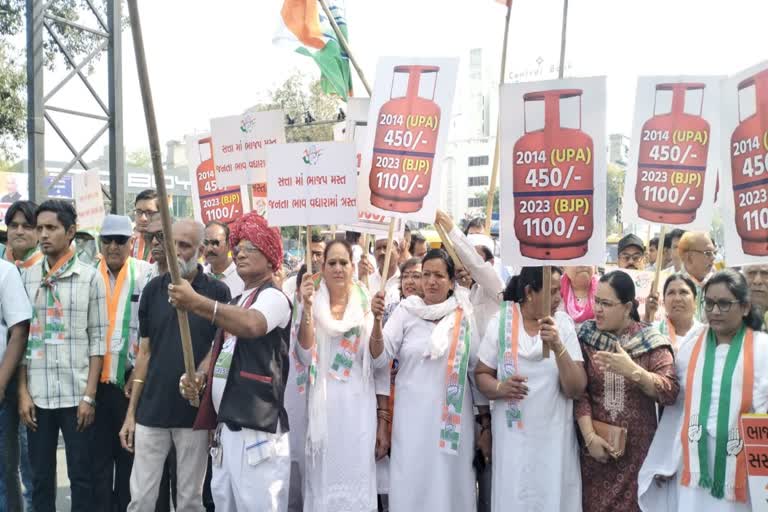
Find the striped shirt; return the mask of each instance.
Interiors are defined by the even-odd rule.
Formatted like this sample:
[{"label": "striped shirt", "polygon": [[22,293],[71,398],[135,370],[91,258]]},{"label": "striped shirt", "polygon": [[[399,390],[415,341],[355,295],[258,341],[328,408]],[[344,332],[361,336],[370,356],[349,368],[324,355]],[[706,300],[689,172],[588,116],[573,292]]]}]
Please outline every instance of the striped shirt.
[{"label": "striped shirt", "polygon": [[[65,338],[61,345],[45,344],[42,357],[38,359],[23,359],[21,363],[27,365],[27,379],[29,392],[35,405],[44,409],[76,407],[84,395],[88,379],[90,356],[104,356],[108,321],[104,284],[96,269],[77,260],[75,264],[58,279],[56,286],[64,312]],[[43,259],[22,272],[23,284],[42,325],[46,322],[46,310],[42,299],[35,303],[35,298],[42,279],[49,269],[47,258]]]}]

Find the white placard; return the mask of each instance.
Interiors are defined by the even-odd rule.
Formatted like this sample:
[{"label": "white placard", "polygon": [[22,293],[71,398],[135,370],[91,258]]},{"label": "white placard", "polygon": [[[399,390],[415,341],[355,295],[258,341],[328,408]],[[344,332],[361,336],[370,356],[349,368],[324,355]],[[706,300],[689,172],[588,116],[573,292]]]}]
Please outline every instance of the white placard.
[{"label": "white placard", "polygon": [[645,223],[664,224],[681,228],[710,231],[718,168],[720,162],[719,121],[720,83],[723,77],[715,76],[653,76],[638,78],[633,129],[624,189],[622,218],[624,223]]},{"label": "white placard", "polygon": [[297,226],[346,224],[354,222],[357,217],[357,193],[354,144],[349,143],[333,142],[283,144],[270,146],[267,151],[267,159],[270,170],[267,184],[269,220],[270,226]]},{"label": "white placard", "polygon": [[77,215],[77,227],[78,231],[85,231],[93,234],[100,232],[105,216],[105,210],[100,179],[98,171],[87,171],[74,176],[75,190],[75,203]]},{"label": "white placard", "polygon": [[546,265],[599,265],[605,262],[606,184],[605,125],[606,113],[605,77],[593,77],[504,85],[501,89],[501,243],[503,264],[516,267]]},{"label": "white placard", "polygon": [[440,192],[440,174],[451,121],[451,113],[457,75],[458,59],[385,57],[378,61],[375,85],[370,104],[366,142],[362,157],[359,179],[359,206],[361,211],[428,223],[434,223]]},{"label": "white placard", "polygon": [[271,111],[261,112],[251,109],[240,115],[210,119],[211,135],[215,142],[213,154],[215,165],[216,185],[224,187],[265,182],[267,174],[265,152],[268,145],[285,143],[284,116],[282,111]]},{"label": "white placard", "polygon": [[753,263],[766,263],[768,256],[768,60],[729,78],[722,83],[721,121],[722,125],[721,150],[721,164],[719,201],[722,206],[722,216],[725,239],[725,261],[729,266]]}]

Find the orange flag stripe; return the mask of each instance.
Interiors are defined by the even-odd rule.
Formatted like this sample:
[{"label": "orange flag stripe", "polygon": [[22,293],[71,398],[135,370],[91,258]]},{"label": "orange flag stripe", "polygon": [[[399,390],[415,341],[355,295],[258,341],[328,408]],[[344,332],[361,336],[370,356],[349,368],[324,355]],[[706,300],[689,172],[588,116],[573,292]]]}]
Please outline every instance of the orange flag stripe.
[{"label": "orange flag stripe", "polygon": [[322,36],[322,31],[319,22],[319,17],[318,6],[316,0],[285,0],[281,12],[281,16],[288,29],[306,46],[320,50],[325,46],[325,42]]}]

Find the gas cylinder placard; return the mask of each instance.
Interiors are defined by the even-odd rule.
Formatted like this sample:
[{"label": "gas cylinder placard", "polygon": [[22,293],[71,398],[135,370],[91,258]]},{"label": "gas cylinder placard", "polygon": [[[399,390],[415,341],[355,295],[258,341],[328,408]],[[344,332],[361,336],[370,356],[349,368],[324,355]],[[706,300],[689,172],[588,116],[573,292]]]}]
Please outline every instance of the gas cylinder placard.
[{"label": "gas cylinder placard", "polygon": [[285,143],[284,117],[283,111],[266,111],[262,112],[249,109],[241,115],[210,119],[211,136],[215,142],[213,153],[217,186],[231,186],[266,182],[266,149],[269,145]]},{"label": "gas cylinder placard", "polygon": [[624,189],[622,221],[626,223],[654,223],[705,231],[710,231],[719,162],[719,109],[721,76],[654,76],[638,78],[633,129]]},{"label": "gas cylinder placard", "polygon": [[605,153],[606,87],[604,77],[507,84],[501,87],[500,180],[502,254],[503,264],[516,266],[557,265],[599,265],[605,262],[606,157]]},{"label": "gas cylinder placard", "polygon": [[723,81],[722,85],[721,110],[722,127],[721,148],[722,156],[719,200],[722,206],[722,216],[725,239],[725,260],[729,266],[753,263],[765,263],[768,252],[768,60]]},{"label": "gas cylinder placard", "polygon": [[228,223],[249,212],[249,201],[245,200],[247,192],[244,186],[222,187],[217,186],[214,167],[213,150],[213,142],[211,136],[207,134],[185,137],[187,160],[189,168],[194,218],[205,224],[212,221],[217,221]]},{"label": "gas cylinder placard", "polygon": [[367,128],[368,133],[359,176],[359,209],[364,212],[428,223],[434,222],[440,194],[440,171],[450,127],[451,111],[457,77],[458,59],[385,57],[379,60],[374,91],[371,100]]},{"label": "gas cylinder placard", "polygon": [[266,156],[269,169],[267,187],[267,205],[269,226],[331,225],[353,223],[357,218],[357,182],[354,144],[345,142],[305,142],[269,146]]}]

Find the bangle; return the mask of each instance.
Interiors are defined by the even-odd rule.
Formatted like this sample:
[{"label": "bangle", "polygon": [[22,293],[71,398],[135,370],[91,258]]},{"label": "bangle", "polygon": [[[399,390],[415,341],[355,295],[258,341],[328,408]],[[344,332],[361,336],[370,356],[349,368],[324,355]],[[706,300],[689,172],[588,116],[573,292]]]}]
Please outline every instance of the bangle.
[{"label": "bangle", "polygon": [[307,327],[311,325],[310,324],[312,319],[311,311],[307,310],[305,310],[305,324]]},{"label": "bangle", "polygon": [[214,302],[213,315],[211,321],[212,324],[215,324],[215,320],[217,313],[218,305],[219,305],[218,301],[216,301]]},{"label": "bangle", "polygon": [[391,413],[386,409],[379,408],[378,410],[377,408],[377,415],[378,419],[383,420],[388,423],[392,424],[392,413]]},{"label": "bangle", "polygon": [[565,345],[563,343],[562,348],[558,353],[557,352],[556,358],[559,358],[568,351]]},{"label": "bangle", "polygon": [[499,380],[498,379],[495,391],[498,393],[502,382],[503,381]]},{"label": "bangle", "polygon": [[144,380],[138,379],[134,379],[131,381],[135,384],[138,383],[143,384],[144,382]]},{"label": "bangle", "polygon": [[96,406],[96,402],[94,399],[87,395],[84,395],[81,400],[82,401],[95,408]]},{"label": "bangle", "polygon": [[593,442],[596,435],[594,431],[592,431],[588,434],[588,438],[586,439],[585,440],[585,447],[588,448],[592,443]]}]

